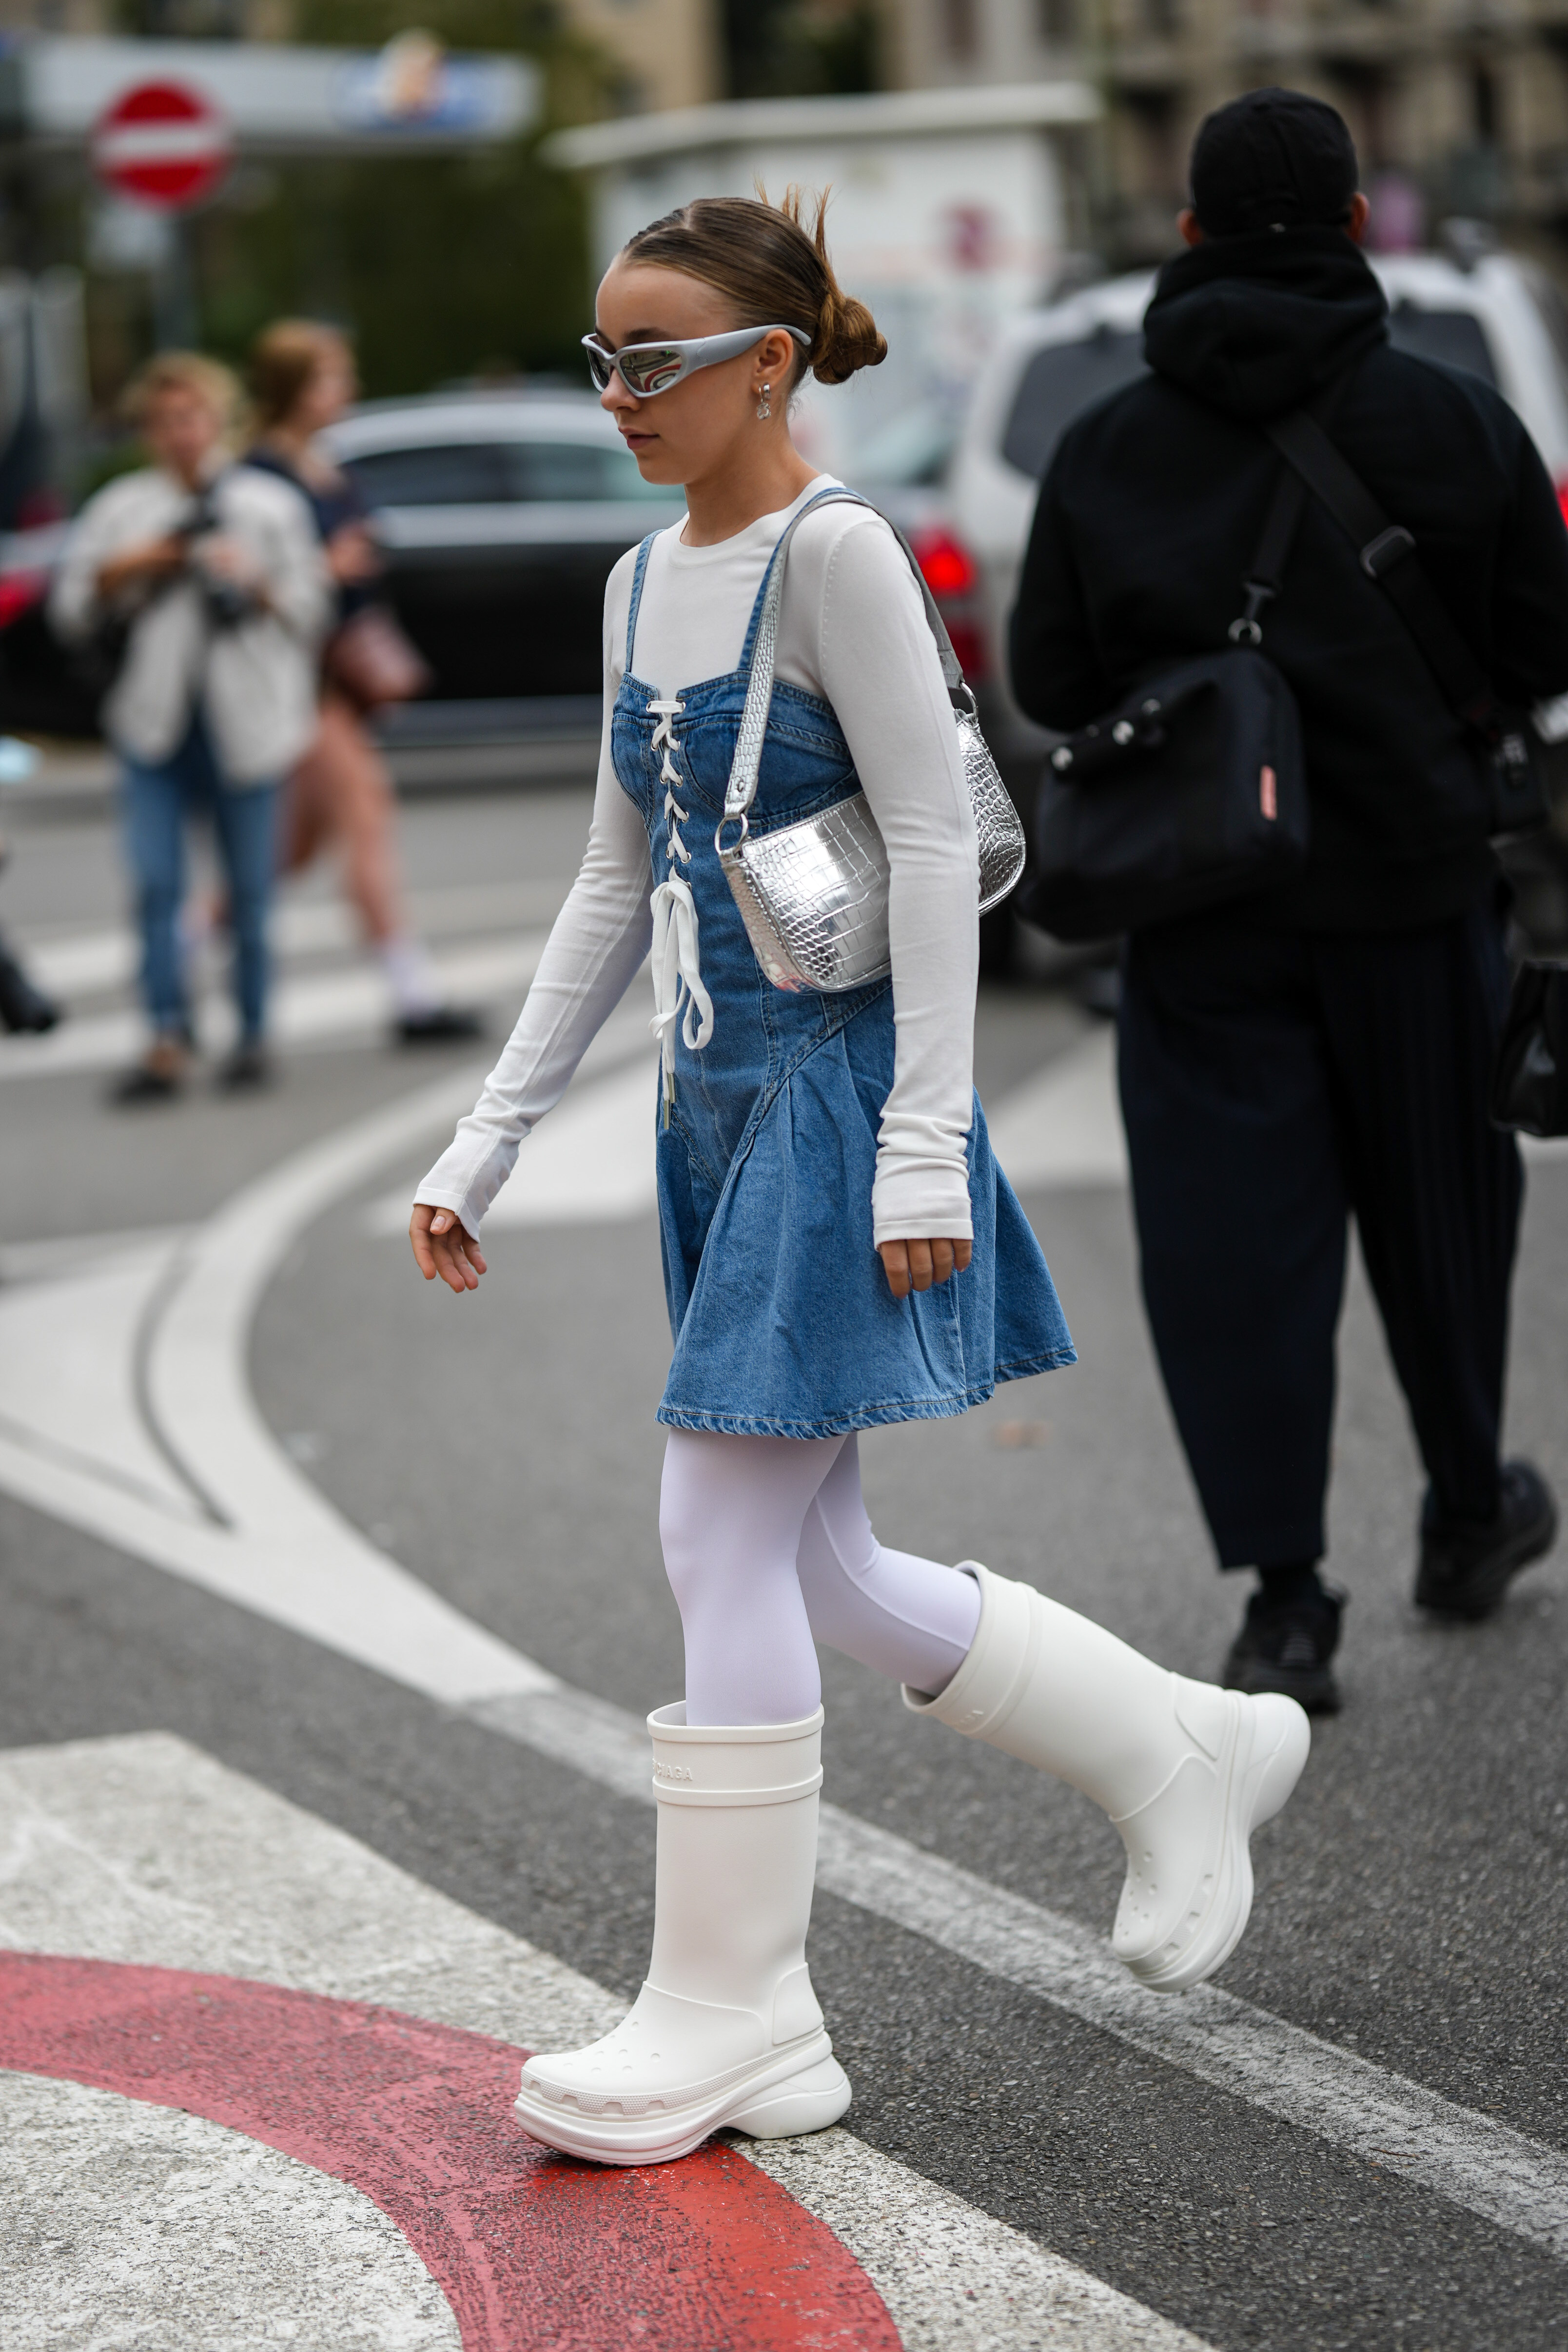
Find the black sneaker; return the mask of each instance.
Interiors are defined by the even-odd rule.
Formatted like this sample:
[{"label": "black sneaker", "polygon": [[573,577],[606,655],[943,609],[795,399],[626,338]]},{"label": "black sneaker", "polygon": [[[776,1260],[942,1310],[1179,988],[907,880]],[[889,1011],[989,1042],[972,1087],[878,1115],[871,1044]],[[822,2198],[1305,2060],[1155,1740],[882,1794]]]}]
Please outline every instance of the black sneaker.
[{"label": "black sneaker", "polygon": [[1419,1564],[1414,1596],[1417,1605],[1436,1614],[1471,1622],[1485,1619],[1500,1606],[1510,1582],[1521,1570],[1551,1550],[1558,1531],[1558,1510],[1552,1492],[1542,1474],[1528,1461],[1514,1460],[1502,1465],[1500,1509],[1491,1522],[1443,1522],[1429,1489],[1421,1515]]},{"label": "black sneaker", "polygon": [[153,1039],[142,1059],[110,1083],[107,1097],[111,1104],[129,1107],[174,1100],[183,1091],[189,1073],[189,1056],[179,1035],[167,1032]]},{"label": "black sneaker", "polygon": [[35,985],[17,963],[0,948],[0,1025],[9,1032],[44,1034],[57,1025],[62,1016],[60,1007]]},{"label": "black sneaker", "polygon": [[484,1036],[486,1024],[482,1014],[473,1009],[438,1004],[425,1011],[403,1013],[394,1024],[394,1037],[402,1045],[439,1045],[477,1039]]},{"label": "black sneaker", "polygon": [[275,1066],[267,1047],[258,1040],[243,1040],[234,1047],[219,1066],[214,1081],[220,1091],[232,1093],[260,1090],[271,1085],[275,1076]]},{"label": "black sneaker", "polygon": [[1315,1594],[1272,1604],[1261,1590],[1251,1595],[1242,1626],[1231,1646],[1221,1675],[1222,1686],[1253,1695],[1275,1693],[1294,1698],[1309,1714],[1338,1713],[1342,1701],[1330,1664],[1339,1641],[1346,1594],[1335,1588],[1322,1588]]}]

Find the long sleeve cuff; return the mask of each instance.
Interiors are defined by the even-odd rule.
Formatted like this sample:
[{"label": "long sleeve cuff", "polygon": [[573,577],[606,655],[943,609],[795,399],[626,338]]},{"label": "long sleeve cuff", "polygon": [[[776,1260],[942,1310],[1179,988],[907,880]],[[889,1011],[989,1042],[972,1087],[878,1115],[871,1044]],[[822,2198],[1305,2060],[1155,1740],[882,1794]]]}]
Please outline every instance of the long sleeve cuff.
[{"label": "long sleeve cuff", "polygon": [[872,1192],[873,1230],[876,1245],[893,1239],[973,1239],[973,1223],[966,1156],[967,1130],[932,1118],[902,1118],[891,1135],[885,1117]]}]

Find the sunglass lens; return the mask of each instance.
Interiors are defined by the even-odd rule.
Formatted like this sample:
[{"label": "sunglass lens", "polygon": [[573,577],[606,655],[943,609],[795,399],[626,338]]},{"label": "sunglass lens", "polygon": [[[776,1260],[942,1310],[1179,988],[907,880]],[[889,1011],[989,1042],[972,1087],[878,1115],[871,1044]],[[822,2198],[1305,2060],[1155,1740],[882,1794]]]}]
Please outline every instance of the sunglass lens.
[{"label": "sunglass lens", "polygon": [[613,363],[608,354],[591,345],[584,346],[592,381],[596,389],[602,392],[608,387]]},{"label": "sunglass lens", "polygon": [[633,392],[642,397],[664,391],[679,379],[682,368],[682,356],[679,349],[668,346],[647,345],[624,352],[618,356],[621,372]]}]

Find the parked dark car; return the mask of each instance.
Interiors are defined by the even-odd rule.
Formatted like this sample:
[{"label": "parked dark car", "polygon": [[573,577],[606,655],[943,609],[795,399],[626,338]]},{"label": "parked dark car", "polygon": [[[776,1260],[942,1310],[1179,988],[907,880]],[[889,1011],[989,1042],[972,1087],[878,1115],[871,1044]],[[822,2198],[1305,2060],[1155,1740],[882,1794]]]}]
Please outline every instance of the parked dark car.
[{"label": "parked dark car", "polygon": [[[605,578],[622,552],[684,512],[680,490],[646,485],[610,418],[591,393],[561,389],[442,394],[363,404],[324,436],[326,448],[357,480],[386,561],[385,593],[434,675],[426,699],[391,715],[393,740],[415,743],[520,732],[597,734],[602,682],[602,611]],[[43,605],[66,531],[58,527],[0,541],[0,729],[85,737],[95,730],[96,716],[77,665],[51,638]],[[961,659],[973,674],[987,667],[973,562],[953,536],[941,491],[932,484],[952,440],[922,425],[868,453],[865,492],[905,530],[947,619]]]},{"label": "parked dark car", "polygon": [[600,697],[603,595],[607,574],[624,551],[684,511],[680,492],[646,485],[610,418],[592,394],[562,391],[448,395],[366,404],[331,431],[325,446],[353,477],[368,504],[387,563],[386,588],[399,617],[433,671],[430,698],[440,703]]}]

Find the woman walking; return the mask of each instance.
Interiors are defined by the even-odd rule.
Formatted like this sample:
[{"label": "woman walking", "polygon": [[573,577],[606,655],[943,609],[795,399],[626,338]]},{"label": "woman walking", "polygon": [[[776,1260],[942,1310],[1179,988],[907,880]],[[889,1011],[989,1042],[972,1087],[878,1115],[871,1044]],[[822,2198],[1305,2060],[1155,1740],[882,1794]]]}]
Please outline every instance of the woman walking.
[{"label": "woman walking", "polygon": [[[261,333],[251,353],[250,373],[257,434],[247,462],[286,481],[304,497],[314,520],[336,593],[333,632],[325,644],[316,736],[285,784],[279,866],[286,877],[302,872],[329,844],[342,847],[345,891],[382,965],[394,1003],[394,1038],[403,1045],[437,1044],[477,1036],[484,1026],[476,1013],[444,1003],[426,953],[409,923],[397,849],[395,801],[386,767],[363,720],[367,698],[395,701],[418,690],[418,660],[378,608],[382,560],[367,528],[366,509],[353,480],[322,452],[318,437],[340,419],[357,394],[353,359],[348,341],[329,327],[307,320],[279,320]],[[363,646],[368,625],[372,661],[352,665],[344,651],[352,638]]]},{"label": "woman walking", "polygon": [[177,922],[184,887],[185,818],[197,811],[210,818],[223,862],[233,937],[238,1039],[220,1067],[219,1083],[231,1089],[258,1087],[272,1075],[264,1036],[269,971],[267,922],[275,871],[278,785],[311,736],[315,644],[327,613],[328,585],[305,506],[292,489],[235,464],[232,450],[239,389],[226,370],[196,353],[169,352],[153,357],[130,388],[126,411],[139,426],[151,465],[111,482],[87,503],[72,532],[50,599],[51,620],[67,641],[115,643],[119,665],[103,708],[104,727],[120,760],[126,845],[136,888],[142,942],[142,992],[152,1035],[143,1058],[115,1085],[115,1099],[131,1104],[173,1098],[189,1076],[194,1034]]},{"label": "woman walking", "polygon": [[[617,564],[605,592],[605,731],[589,847],[513,1034],[475,1110],[418,1191],[410,1233],[420,1270],[463,1294],[484,1275],[479,1227],[528,1131],[555,1101],[651,946],[661,1078],[658,1187],[674,1357],[658,1418],[668,1428],[659,1528],[686,1641],[686,1700],[650,1717],[658,1810],[656,1919],[648,1978],[624,2023],[590,2048],[528,2060],[517,2112],[531,2137],[575,2156],[618,2164],[679,2157],[722,2126],[769,2137],[826,2127],[850,2102],[806,1969],[823,1723],[816,1641],[900,1679],[910,1707],[1078,1785],[1116,1822],[1129,1853],[1114,1948],[1145,1985],[1176,1990],[1209,1976],[1236,1947],[1251,1904],[1248,1832],[1285,1802],[1307,1757],[1308,1724],[1292,1701],[1233,1695],[1165,1673],[1093,1623],[971,1561],[950,1567],[879,1546],[861,1501],[856,1433],[881,1423],[959,1414],[1005,1381],[1068,1363],[1074,1355],[1043,1255],[991,1151],[970,1074],[977,946],[976,834],[940,660],[908,557],[884,521],[802,460],[788,435],[788,396],[806,368],[836,383],[886,352],[868,310],[844,294],[794,204],[702,199],[634,236],[601,284],[589,364],[647,480],[685,485],[689,514]],[[758,839],[864,792],[886,849],[890,975],[837,993],[772,983],[713,847],[730,786],[761,751],[748,833]]]}]

